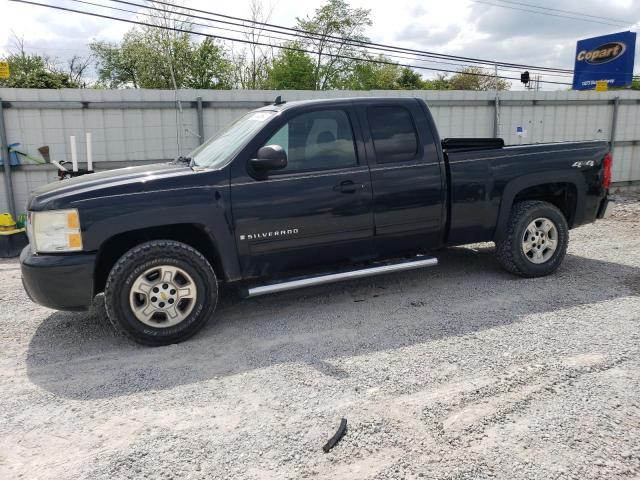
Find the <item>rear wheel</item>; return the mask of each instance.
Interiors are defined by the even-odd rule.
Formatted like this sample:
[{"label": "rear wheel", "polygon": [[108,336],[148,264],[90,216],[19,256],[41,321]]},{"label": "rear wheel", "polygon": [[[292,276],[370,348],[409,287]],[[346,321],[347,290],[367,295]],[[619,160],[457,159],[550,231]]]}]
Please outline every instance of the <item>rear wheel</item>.
[{"label": "rear wheel", "polygon": [[159,240],[144,243],[131,249],[118,260],[110,272],[105,289],[105,301],[108,317],[117,330],[137,342],[148,345],[166,345],[183,341],[200,330],[213,315],[217,303],[218,293],[216,274],[204,256],[190,246],[176,241]]},{"label": "rear wheel", "polygon": [[569,238],[567,222],[562,212],[555,205],[541,201],[524,201],[514,205],[504,236],[496,245],[496,255],[499,262],[507,271],[525,277],[537,277],[547,275],[555,271],[562,262],[565,256]]}]

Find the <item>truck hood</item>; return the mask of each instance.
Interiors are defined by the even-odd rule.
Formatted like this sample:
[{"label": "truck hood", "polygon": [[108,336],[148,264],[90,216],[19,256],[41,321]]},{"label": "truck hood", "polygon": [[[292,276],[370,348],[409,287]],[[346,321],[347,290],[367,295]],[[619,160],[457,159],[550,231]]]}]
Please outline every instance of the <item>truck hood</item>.
[{"label": "truck hood", "polygon": [[157,188],[168,180],[194,174],[193,170],[185,164],[163,163],[123,168],[85,175],[71,179],[50,183],[34,190],[31,194],[28,206],[28,210],[40,210],[60,207],[59,203],[65,200],[75,200],[121,193],[138,192]]}]

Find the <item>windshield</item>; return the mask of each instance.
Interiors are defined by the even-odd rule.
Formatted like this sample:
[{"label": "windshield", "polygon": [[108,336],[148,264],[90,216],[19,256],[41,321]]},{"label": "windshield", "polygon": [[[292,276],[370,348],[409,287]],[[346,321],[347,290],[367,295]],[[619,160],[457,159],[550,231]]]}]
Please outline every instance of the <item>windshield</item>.
[{"label": "windshield", "polygon": [[254,134],[258,132],[276,112],[274,111],[254,111],[245,115],[197,148],[189,155],[193,160],[195,166],[210,168],[219,168],[225,165],[230,158],[252,138]]}]

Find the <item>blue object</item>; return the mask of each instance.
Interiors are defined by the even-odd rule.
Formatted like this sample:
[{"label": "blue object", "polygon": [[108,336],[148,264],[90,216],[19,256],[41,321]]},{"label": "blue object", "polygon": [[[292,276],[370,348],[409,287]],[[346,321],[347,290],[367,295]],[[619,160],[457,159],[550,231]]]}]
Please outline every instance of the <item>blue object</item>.
[{"label": "blue object", "polygon": [[21,165],[17,150],[15,149],[21,144],[19,143],[9,144],[10,160],[10,165],[13,166]]},{"label": "blue object", "polygon": [[[12,166],[16,166],[21,164],[19,159],[18,152],[14,149],[20,145],[20,143],[9,144],[9,148],[10,164]],[[0,165],[4,165],[4,158],[0,157]]]},{"label": "blue object", "polygon": [[573,85],[573,90],[595,90],[596,82],[606,80],[609,88],[616,87],[627,87],[632,84],[636,41],[636,33],[628,31],[577,41]]}]

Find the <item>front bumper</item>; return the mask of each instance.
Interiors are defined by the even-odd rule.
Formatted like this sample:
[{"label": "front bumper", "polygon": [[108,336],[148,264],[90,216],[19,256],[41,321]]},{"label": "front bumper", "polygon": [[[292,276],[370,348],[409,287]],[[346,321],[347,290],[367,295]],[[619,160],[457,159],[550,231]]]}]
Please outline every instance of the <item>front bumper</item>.
[{"label": "front bumper", "polygon": [[60,255],[45,255],[33,254],[28,246],[21,251],[20,259],[23,285],[31,300],[41,305],[58,310],[86,310],[91,304],[94,296],[93,291],[93,282],[96,254],[79,253]]},{"label": "front bumper", "polygon": [[597,217],[599,219],[605,219],[611,216],[615,204],[607,195],[602,201],[598,210]]}]

